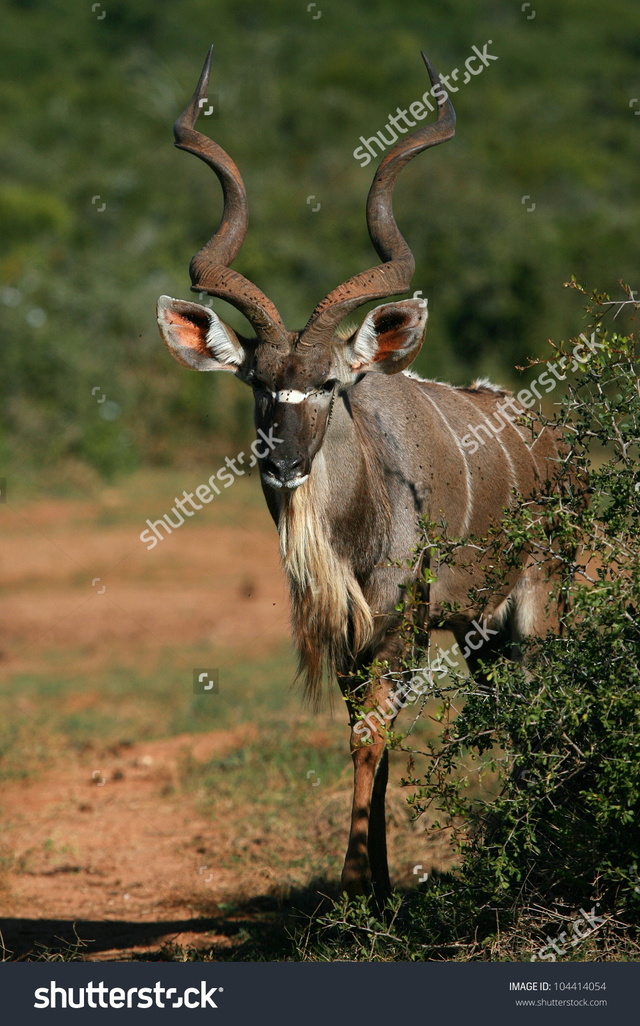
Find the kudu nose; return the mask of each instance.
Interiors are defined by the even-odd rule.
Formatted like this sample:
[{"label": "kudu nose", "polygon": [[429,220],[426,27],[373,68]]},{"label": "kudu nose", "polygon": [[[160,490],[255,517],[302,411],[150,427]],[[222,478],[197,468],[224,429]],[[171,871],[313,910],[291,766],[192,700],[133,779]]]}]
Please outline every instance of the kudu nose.
[{"label": "kudu nose", "polygon": [[301,475],[304,461],[302,457],[292,458],[277,458],[272,456],[263,461],[263,472],[270,475],[282,483],[292,480]]}]

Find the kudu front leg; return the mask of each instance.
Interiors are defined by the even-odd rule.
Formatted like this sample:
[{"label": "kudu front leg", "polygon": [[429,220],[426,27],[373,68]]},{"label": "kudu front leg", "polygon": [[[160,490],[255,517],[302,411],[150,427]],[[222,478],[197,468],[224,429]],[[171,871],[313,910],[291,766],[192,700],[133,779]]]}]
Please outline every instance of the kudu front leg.
[{"label": "kudu front leg", "polygon": [[379,680],[367,695],[364,708],[373,710],[366,720],[357,719],[352,713],[351,750],[354,767],[354,787],[349,840],[341,880],[342,888],[350,897],[372,893],[380,906],[391,892],[387,859],[385,805],[385,799],[388,776],[388,751],[386,746],[387,728],[393,724],[396,712],[392,704],[387,702],[392,686],[388,680]]}]

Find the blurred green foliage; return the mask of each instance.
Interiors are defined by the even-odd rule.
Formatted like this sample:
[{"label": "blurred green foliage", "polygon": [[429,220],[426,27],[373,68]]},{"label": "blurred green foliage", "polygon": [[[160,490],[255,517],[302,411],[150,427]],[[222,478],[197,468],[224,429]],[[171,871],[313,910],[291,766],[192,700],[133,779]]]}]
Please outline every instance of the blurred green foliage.
[{"label": "blurred green foliage", "polygon": [[[217,45],[211,89],[220,116],[201,119],[200,127],[227,149],[242,169],[252,207],[250,233],[235,266],[274,298],[290,328],[302,326],[316,302],[335,284],[376,261],[364,224],[365,201],[373,167],[362,169],[352,154],[360,140],[385,127],[388,115],[418,99],[429,85],[418,52],[423,47],[443,74],[462,67],[474,44],[500,57],[455,95],[458,136],[446,146],[421,156],[404,172],[396,192],[395,214],[417,257],[414,287],[430,299],[431,323],[417,370],[459,383],[480,372],[513,383],[515,364],[543,350],[546,337],[573,335],[580,309],[561,285],[571,273],[615,292],[620,278],[635,286],[640,196],[636,185],[640,140],[640,45],[640,8],[626,0],[535,0],[533,19],[514,0],[439,0],[319,2],[314,10],[283,0],[113,0],[71,7],[60,0],[2,0],[3,37],[1,55],[0,312],[3,324],[0,372],[0,454],[9,474],[26,465],[77,459],[106,475],[144,464],[187,464],[210,458],[247,437],[251,427],[251,394],[225,375],[197,375],[178,368],[165,352],[156,333],[154,307],[159,293],[189,298],[188,261],[216,226],[221,206],[218,182],[199,161],[173,148],[171,126],[194,88],[208,44]],[[242,317],[220,302],[217,308],[242,331]]]}]

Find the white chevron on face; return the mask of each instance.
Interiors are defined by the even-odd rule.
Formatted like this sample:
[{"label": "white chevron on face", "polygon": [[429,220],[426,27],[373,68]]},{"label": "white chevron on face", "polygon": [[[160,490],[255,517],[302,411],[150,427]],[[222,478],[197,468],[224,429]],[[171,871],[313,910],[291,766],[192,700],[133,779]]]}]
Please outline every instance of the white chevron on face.
[{"label": "white chevron on face", "polygon": [[275,391],[269,390],[273,399],[280,403],[285,403],[298,404],[306,400],[314,392],[302,392],[292,389],[284,389],[286,390]]}]

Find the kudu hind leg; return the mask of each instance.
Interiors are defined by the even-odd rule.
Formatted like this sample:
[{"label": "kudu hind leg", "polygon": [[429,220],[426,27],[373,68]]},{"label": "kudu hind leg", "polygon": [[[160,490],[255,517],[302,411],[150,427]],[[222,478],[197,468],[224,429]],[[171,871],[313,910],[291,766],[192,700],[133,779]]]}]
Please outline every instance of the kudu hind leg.
[{"label": "kudu hind leg", "polygon": [[515,662],[527,663],[521,643],[527,638],[544,636],[550,631],[559,634],[559,612],[557,604],[550,600],[549,593],[550,585],[548,576],[538,564],[532,562],[497,615],[483,619],[479,631],[477,621],[464,625],[458,624],[454,629],[458,650],[464,657],[472,677],[479,686],[489,686],[484,669],[500,656],[506,656]]},{"label": "kudu hind leg", "polygon": [[517,641],[529,637],[543,637],[549,632],[560,634],[560,610],[557,602],[552,598],[553,581],[542,566],[534,562],[527,569],[521,580],[514,590],[511,616],[513,635]]},{"label": "kudu hind leg", "polygon": [[368,849],[373,892],[378,904],[383,904],[391,892],[391,888],[388,865],[386,834],[386,816],[385,803],[389,766],[389,749],[385,746],[378,764],[374,778],[369,827]]}]

